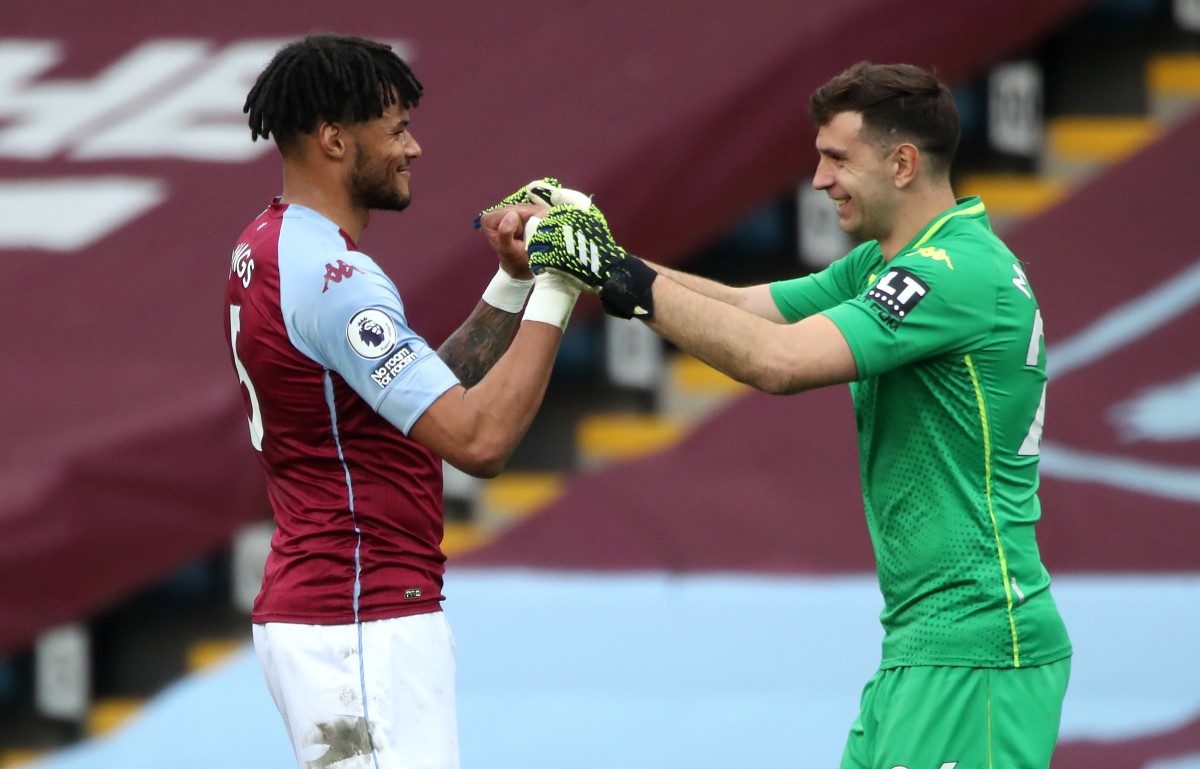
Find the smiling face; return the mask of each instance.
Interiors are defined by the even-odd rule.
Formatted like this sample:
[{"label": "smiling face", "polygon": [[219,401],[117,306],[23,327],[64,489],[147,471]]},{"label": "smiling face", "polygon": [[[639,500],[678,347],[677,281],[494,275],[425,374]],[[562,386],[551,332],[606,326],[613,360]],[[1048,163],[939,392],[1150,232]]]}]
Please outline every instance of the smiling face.
[{"label": "smiling face", "polygon": [[843,231],[860,240],[885,240],[894,227],[901,204],[900,191],[894,182],[897,166],[894,160],[895,148],[871,140],[870,132],[863,132],[862,115],[856,112],[839,112],[818,129],[816,144],[820,159],[813,181],[814,188],[825,191],[835,204],[840,225]]},{"label": "smiling face", "polygon": [[397,103],[389,106],[380,117],[354,126],[351,130],[354,140],[354,164],[348,180],[350,198],[355,206],[368,210],[403,210],[411,202],[410,179],[410,162],[421,155],[421,148],[409,131],[409,111]]}]

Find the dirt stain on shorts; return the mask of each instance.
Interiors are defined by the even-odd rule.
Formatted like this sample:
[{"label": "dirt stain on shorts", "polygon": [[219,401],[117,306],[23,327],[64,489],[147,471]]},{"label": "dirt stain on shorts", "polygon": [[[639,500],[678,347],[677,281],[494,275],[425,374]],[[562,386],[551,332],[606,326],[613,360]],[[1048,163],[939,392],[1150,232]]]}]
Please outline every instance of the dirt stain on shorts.
[{"label": "dirt stain on shorts", "polygon": [[316,724],[307,741],[312,746],[327,746],[327,750],[318,757],[305,763],[308,769],[325,769],[341,761],[358,756],[365,756],[371,754],[373,745],[367,721],[359,716],[347,716]]}]

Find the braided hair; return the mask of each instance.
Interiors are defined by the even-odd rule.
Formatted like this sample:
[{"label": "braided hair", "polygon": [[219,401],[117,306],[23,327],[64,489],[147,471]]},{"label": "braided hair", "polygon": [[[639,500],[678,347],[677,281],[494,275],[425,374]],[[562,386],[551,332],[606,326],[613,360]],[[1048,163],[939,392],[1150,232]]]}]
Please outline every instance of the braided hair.
[{"label": "braided hair", "polygon": [[393,52],[391,46],[357,37],[319,33],[289,44],[276,52],[249,92],[242,112],[248,113],[252,139],[273,137],[280,148],[285,149],[301,136],[313,132],[321,122],[360,123],[380,117],[389,106],[398,102],[407,109],[418,105],[424,90],[408,65]]}]

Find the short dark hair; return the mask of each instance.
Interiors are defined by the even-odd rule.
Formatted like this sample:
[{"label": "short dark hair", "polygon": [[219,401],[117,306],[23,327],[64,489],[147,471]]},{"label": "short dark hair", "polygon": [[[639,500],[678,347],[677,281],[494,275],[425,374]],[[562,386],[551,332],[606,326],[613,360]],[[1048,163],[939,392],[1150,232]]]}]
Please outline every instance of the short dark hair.
[{"label": "short dark hair", "polygon": [[908,64],[874,64],[863,60],[840,73],[814,92],[808,105],[808,118],[816,128],[825,125],[841,112],[860,112],[867,138],[886,143],[902,141],[911,142],[930,158],[931,171],[947,175],[960,138],[960,119],[954,98],[948,87],[927,70]]},{"label": "short dark hair", "polygon": [[301,136],[314,131],[321,122],[360,123],[380,117],[388,106],[399,101],[404,108],[416,107],[423,93],[423,88],[406,63],[386,44],[355,37],[330,34],[317,34],[289,44],[279,50],[259,76],[248,94],[243,111],[248,114],[252,139],[273,137],[282,150]]}]

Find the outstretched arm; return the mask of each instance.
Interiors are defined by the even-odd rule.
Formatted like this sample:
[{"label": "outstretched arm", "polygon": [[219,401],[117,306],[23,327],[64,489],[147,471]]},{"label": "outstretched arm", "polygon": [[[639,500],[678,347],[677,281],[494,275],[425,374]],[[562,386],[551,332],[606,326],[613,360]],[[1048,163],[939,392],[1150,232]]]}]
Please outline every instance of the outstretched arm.
[{"label": "outstretched arm", "polygon": [[[436,351],[465,387],[472,387],[482,379],[508,348],[519,320],[525,297],[534,283],[522,241],[524,224],[532,216],[545,211],[545,207],[528,204],[518,204],[481,218],[481,229],[500,258],[500,270],[469,317]],[[501,234],[500,223],[509,209],[516,215],[515,230]]]},{"label": "outstretched arm", "polygon": [[508,348],[520,318],[518,313],[503,311],[481,300],[467,319],[436,351],[465,387],[472,387],[479,383],[492,368]]},{"label": "outstretched arm", "polygon": [[660,276],[667,277],[694,292],[740,309],[776,323],[784,323],[785,319],[778,309],[771,295],[768,283],[741,287],[731,286],[709,279],[683,272],[657,264],[650,264]]},{"label": "outstretched arm", "polygon": [[518,443],[527,431],[543,399],[562,334],[557,326],[537,321],[525,320],[508,350],[482,379],[471,388],[453,387],[432,404],[411,428],[410,436],[464,472],[481,477],[493,477],[501,471]]},{"label": "outstretched arm", "polygon": [[663,275],[616,244],[602,215],[595,209],[552,208],[529,242],[530,263],[534,272],[564,274],[590,292],[598,293],[607,313],[625,318],[639,318],[685,351],[738,380],[770,393],[790,393],[856,379],[857,367],[851,349],[837,326],[825,316],[815,315],[790,325],[770,321],[762,315],[761,301],[772,301],[766,285],[753,294],[759,314],[722,300],[730,297],[715,282],[699,280],[699,291],[671,278],[672,270]]},{"label": "outstretched arm", "polygon": [[849,382],[857,378],[857,367],[849,346],[837,326],[823,315],[814,315],[790,326],[771,323],[756,315],[705,296],[671,280],[662,279],[653,282],[654,311],[647,325],[680,348],[737,380],[772,394],[787,394],[833,384]]},{"label": "outstretched arm", "polygon": [[[455,365],[479,378],[451,388],[426,409],[410,430],[409,435],[459,469],[476,476],[491,477],[501,472],[513,450],[527,431],[543,399],[562,334],[579,292],[560,276],[549,274],[538,277],[512,344],[499,340],[504,327],[510,334],[518,315],[495,308],[477,307],[471,318],[439,349],[439,355],[456,361]],[[515,210],[488,217],[483,228],[505,264],[512,262],[528,263],[523,241],[518,238],[524,222]]]}]

